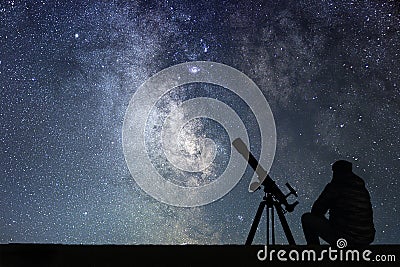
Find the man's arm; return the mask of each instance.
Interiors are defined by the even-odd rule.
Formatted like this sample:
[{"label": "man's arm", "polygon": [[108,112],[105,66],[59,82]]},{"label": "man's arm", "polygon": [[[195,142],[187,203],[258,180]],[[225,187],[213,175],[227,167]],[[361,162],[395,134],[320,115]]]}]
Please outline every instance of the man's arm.
[{"label": "man's arm", "polygon": [[318,198],[314,203],[311,210],[311,213],[316,215],[323,216],[325,215],[331,206],[333,198],[335,193],[333,189],[333,186],[329,183],[328,183]]}]

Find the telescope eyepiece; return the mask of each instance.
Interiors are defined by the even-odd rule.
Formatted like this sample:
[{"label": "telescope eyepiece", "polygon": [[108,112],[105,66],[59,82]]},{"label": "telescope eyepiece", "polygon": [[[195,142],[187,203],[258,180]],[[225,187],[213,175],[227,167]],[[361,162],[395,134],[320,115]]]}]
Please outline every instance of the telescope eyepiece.
[{"label": "telescope eyepiece", "polygon": [[296,201],[294,203],[286,205],[285,208],[287,212],[292,212],[294,209],[299,203],[300,202]]}]

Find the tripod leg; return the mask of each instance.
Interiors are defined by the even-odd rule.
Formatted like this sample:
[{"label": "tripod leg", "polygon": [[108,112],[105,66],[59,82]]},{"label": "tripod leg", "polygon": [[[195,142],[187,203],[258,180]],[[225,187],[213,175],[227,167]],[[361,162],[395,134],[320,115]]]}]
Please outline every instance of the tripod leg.
[{"label": "tripod leg", "polygon": [[260,202],[260,203],[258,208],[254,219],[248,236],[246,241],[245,245],[251,245],[251,244],[253,241],[257,228],[263,212],[265,204],[265,201]]},{"label": "tripod leg", "polygon": [[266,204],[266,245],[269,245],[270,244],[269,231],[270,227],[269,229],[270,216],[269,218],[271,208],[268,204],[268,201]]},{"label": "tripod leg", "polygon": [[284,214],[283,215],[282,207],[276,202],[274,202],[275,209],[277,210],[277,213],[280,220],[285,234],[289,244],[292,245],[296,245],[296,244],[291,231]]},{"label": "tripod leg", "polygon": [[274,209],[272,206],[271,211],[271,229],[272,241],[272,245],[275,245],[275,238],[274,223]]}]

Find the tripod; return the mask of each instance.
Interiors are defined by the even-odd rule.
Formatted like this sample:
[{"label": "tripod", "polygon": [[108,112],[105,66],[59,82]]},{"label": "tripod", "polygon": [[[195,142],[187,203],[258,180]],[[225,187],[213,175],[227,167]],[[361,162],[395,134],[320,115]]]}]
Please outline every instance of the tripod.
[{"label": "tripod", "polygon": [[[265,206],[266,216],[266,244],[270,246],[270,221],[271,223],[271,237],[272,245],[275,245],[275,239],[274,208],[277,213],[287,239],[290,245],[294,245],[296,244],[284,214],[284,211],[282,207],[280,202],[273,198],[273,194],[267,191],[264,185],[264,191],[265,193],[263,199],[260,203],[258,208],[254,219],[248,236],[245,245],[250,245],[253,241],[255,235]],[[269,217],[271,213],[271,218]]]}]

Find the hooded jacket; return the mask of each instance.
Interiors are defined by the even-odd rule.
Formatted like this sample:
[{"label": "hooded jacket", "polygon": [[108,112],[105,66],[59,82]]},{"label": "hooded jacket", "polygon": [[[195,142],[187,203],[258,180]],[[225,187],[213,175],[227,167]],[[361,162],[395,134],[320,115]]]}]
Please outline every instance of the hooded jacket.
[{"label": "hooded jacket", "polygon": [[338,233],[350,243],[357,244],[369,244],[374,240],[375,234],[375,230],[373,220],[373,212],[369,193],[365,186],[365,182],[358,176],[352,172],[342,173],[334,173],[333,178],[331,182],[327,184],[323,191],[314,204],[311,211],[314,214],[324,216],[329,210],[329,220]]}]

